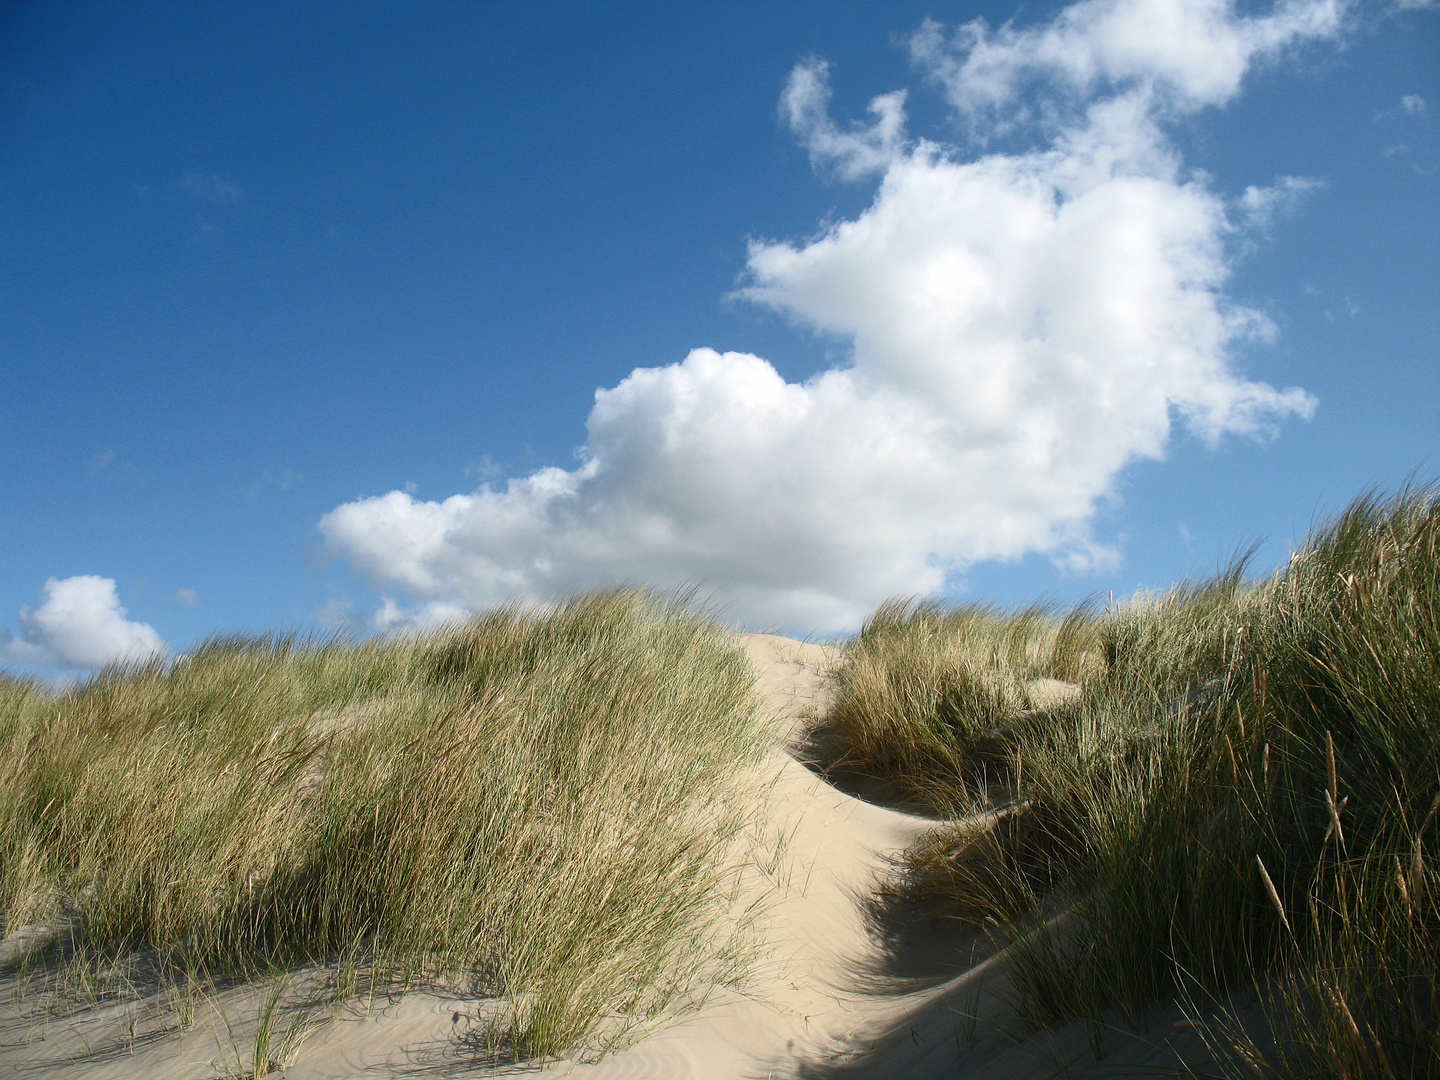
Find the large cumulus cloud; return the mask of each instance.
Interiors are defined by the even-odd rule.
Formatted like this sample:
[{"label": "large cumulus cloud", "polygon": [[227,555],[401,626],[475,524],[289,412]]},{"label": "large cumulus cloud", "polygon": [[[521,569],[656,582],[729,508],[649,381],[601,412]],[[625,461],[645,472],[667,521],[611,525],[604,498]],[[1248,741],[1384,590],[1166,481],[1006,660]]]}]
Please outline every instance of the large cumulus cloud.
[{"label": "large cumulus cloud", "polygon": [[[1224,286],[1255,206],[1293,200],[1310,182],[1288,177],[1231,199],[1185,168],[1165,130],[1178,115],[1230,100],[1253,64],[1342,31],[1344,7],[1333,0],[1296,0],[1247,18],[1217,0],[1086,0],[1029,29],[923,25],[910,42],[917,65],[972,133],[963,144],[908,138],[903,91],[875,98],[868,122],[843,124],[829,116],[829,70],[821,59],[797,64],[781,102],[781,113],[819,170],[846,180],[880,178],[871,207],[803,242],[753,242],[738,295],[853,346],[848,364],[792,384],[759,357],[699,348],[669,367],[638,369],[614,388],[597,390],[580,467],[553,468],[432,503],[399,491],[338,506],[319,523],[330,550],[409,602],[444,612],[619,583],[699,584],[748,624],[842,631],[890,594],[934,592],[950,574],[980,560],[1043,552],[1074,568],[1114,557],[1091,539],[1086,522],[1128,462],[1163,456],[1177,422],[1211,443],[1230,435],[1268,437],[1287,416],[1309,416],[1316,402],[1302,390],[1249,381],[1236,369],[1239,346],[1274,333],[1264,316],[1228,301]],[[1015,150],[986,152],[989,137],[1002,133]]]}]

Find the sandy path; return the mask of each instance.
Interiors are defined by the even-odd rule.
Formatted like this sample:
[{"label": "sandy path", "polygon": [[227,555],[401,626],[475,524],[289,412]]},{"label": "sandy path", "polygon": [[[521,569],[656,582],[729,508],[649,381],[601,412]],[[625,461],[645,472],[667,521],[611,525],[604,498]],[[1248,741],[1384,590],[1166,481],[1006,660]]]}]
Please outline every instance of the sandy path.
[{"label": "sandy path", "polygon": [[[1014,1080],[1074,1071],[1089,1076],[1137,1076],[1176,1064],[1176,1047],[1194,1061],[1203,1060],[1199,1040],[1182,1025],[1179,1010],[1157,1011],[1139,1038],[1120,1030],[1096,1044],[1083,1024],[1025,1034],[1012,1013],[1008,971],[988,938],[951,921],[938,921],[889,897],[897,856],[935,822],[872,804],[842,792],[779,747],[769,765],[778,775],[762,813],[743,878],[742,900],[761,909],[762,965],[743,991],[718,994],[697,1014],[596,1065],[559,1065],[545,1072],[577,1080],[715,1080],[801,1078]],[[829,707],[828,673],[838,659],[834,650],[766,635],[746,635],[745,645],[757,672],[757,685],[789,748],[801,746],[807,730]],[[1034,688],[1058,698],[1073,690],[1059,683]]]},{"label": "sandy path", "polygon": [[[594,1066],[558,1067],[554,1072],[580,1080],[616,1080],[641,1077],[710,1078],[790,1074],[801,1060],[817,1059],[876,1021],[879,999],[851,991],[859,975],[882,961],[866,919],[867,902],[888,865],[887,857],[903,850],[929,823],[843,795],[778,747],[764,769],[776,778],[740,858],[740,909],[759,911],[760,965],[742,991],[721,991],[697,1014]],[[745,639],[768,710],[786,739],[803,731],[825,708],[828,698],[826,674],[835,657],[830,649],[756,634]]]}]

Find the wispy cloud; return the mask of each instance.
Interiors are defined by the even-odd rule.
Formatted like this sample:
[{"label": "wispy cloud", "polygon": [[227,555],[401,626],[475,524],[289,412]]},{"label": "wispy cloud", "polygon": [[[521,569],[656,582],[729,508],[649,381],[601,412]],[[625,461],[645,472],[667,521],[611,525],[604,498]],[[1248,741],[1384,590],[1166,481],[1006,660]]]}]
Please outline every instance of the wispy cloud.
[{"label": "wispy cloud", "polygon": [[1283,176],[1267,187],[1248,186],[1238,201],[1244,225],[1253,232],[1265,232],[1275,224],[1297,213],[1307,198],[1325,186],[1319,179],[1288,176]]},{"label": "wispy cloud", "polygon": [[200,201],[217,206],[231,206],[243,203],[246,198],[246,192],[242,186],[229,180],[217,172],[189,171],[178,182],[181,189]]},{"label": "wispy cloud", "polygon": [[483,481],[494,481],[504,476],[505,466],[494,460],[488,455],[483,455],[478,459],[470,462],[463,467],[463,473],[466,477],[477,478]]},{"label": "wispy cloud", "polygon": [[[1160,106],[1183,113],[1226,103],[1239,93],[1244,75],[1254,67],[1305,43],[1334,38],[1340,33],[1352,4],[1344,0],[1282,0],[1264,14],[1237,16],[1233,5],[1223,0],[1080,0],[1046,22],[1024,28],[1008,22],[996,31],[980,18],[950,30],[929,18],[910,42],[915,60],[944,87],[957,112],[971,116],[1007,119],[1018,111],[1023,115],[1051,115],[1068,104],[1083,108],[1098,98],[1139,92]],[[1039,91],[1038,101],[1025,103],[1030,91]]]},{"label": "wispy cloud", "polygon": [[779,114],[809,153],[813,167],[832,168],[840,178],[852,180],[883,172],[903,157],[905,138],[905,90],[874,97],[868,106],[873,122],[840,127],[830,116],[828,107],[831,96],[828,61],[811,57],[793,69],[781,98]]},{"label": "wispy cloud", "polygon": [[63,670],[98,669],[112,662],[145,660],[168,654],[169,648],[151,626],[125,619],[126,610],[119,602],[115,580],[88,574],[61,579],[49,578],[44,585],[44,602],[37,608],[21,607],[20,618],[21,635],[18,639],[0,627],[0,662],[26,667]]},{"label": "wispy cloud", "polygon": [[305,478],[303,474],[296,470],[287,467],[277,471],[265,470],[258,482],[251,486],[247,493],[248,499],[253,502],[259,498],[266,490],[271,488],[281,491],[289,491],[303,483]]},{"label": "wispy cloud", "polygon": [[[1250,69],[1305,43],[1339,36],[1347,6],[1333,0],[1292,0],[1245,18],[1219,0],[1086,0],[1031,28],[924,25],[911,41],[916,65],[970,131],[962,143],[945,143],[907,136],[904,92],[879,95],[862,124],[833,121],[826,63],[812,58],[796,64],[779,109],[818,171],[850,179],[880,176],[872,206],[805,242],[754,241],[737,295],[850,345],[848,363],[790,384],[762,357],[699,348],[669,367],[636,369],[615,388],[597,390],[580,467],[547,469],[434,502],[399,491],[338,506],[319,522],[328,550],[419,607],[388,601],[376,621],[389,626],[514,597],[539,600],[612,583],[698,584],[751,626],[848,630],[886,596],[934,592],[974,562],[1042,552],[1073,573],[1114,564],[1117,553],[1091,536],[1089,522],[1126,464],[1163,457],[1177,423],[1212,444],[1230,436],[1271,438],[1287,417],[1309,417],[1317,403],[1306,391],[1247,380],[1235,367],[1238,348],[1276,333],[1268,319],[1225,296],[1239,234],[1265,227],[1314,185],[1291,177],[1231,198],[1185,169],[1166,127],[1174,118],[1233,99]],[[1032,148],[1008,153],[984,152],[999,131]]]}]

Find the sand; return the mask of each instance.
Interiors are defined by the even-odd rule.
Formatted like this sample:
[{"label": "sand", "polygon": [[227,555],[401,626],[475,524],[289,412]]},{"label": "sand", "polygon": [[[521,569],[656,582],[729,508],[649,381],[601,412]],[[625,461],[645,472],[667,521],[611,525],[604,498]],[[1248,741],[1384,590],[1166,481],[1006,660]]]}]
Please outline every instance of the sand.
[{"label": "sand", "polygon": [[[307,1035],[282,1075],[290,1080],[344,1077],[469,1077],[519,1074],[575,1080],[894,1077],[1039,1078],[1073,1067],[1086,1075],[1132,1076],[1176,1063],[1176,1054],[1203,1061],[1199,1042],[1177,1011],[1156,1012],[1139,1036],[1119,1030],[1096,1047],[1082,1024],[1040,1032],[1023,1031],[1009,1006],[1007,962],[986,935],[953,920],[933,919],[894,897],[897,855],[936,823],[849,795],[800,759],[828,705],[834,650],[766,634],[742,638],[777,735],[751,828],[735,847],[736,917],[752,919],[760,961],[754,976],[739,988],[714,988],[690,1013],[598,1063],[556,1062],[541,1068],[486,1063],[477,1043],[493,1004],[420,992],[354,1009],[312,1027],[291,1013],[279,1016],[275,1044],[288,1033]],[[258,987],[236,986],[197,1001],[194,1027],[182,1035],[166,1028],[167,1002],[138,999],[106,1002],[47,1017],[13,974],[0,980],[0,1075],[68,1080],[141,1077],[189,1080],[244,1073],[264,997]],[[22,944],[19,931],[0,944],[0,960]]]}]

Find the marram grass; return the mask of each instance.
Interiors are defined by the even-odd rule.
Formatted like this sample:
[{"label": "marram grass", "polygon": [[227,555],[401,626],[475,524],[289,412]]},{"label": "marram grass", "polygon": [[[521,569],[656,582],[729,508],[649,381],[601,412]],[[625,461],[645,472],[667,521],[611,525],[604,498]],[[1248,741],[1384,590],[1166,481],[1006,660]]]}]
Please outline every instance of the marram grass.
[{"label": "marram grass", "polygon": [[[747,663],[729,639],[700,618],[631,594],[603,594],[542,614],[500,612],[432,638],[364,644],[216,641],[172,666],[113,671],[59,697],[0,678],[0,912],[5,930],[47,919],[72,927],[79,950],[65,977],[92,995],[98,956],[147,955],[188,994],[197,973],[246,977],[327,964],[340,987],[392,977],[445,981],[511,1001],[510,1043],[537,1057],[610,1045],[689,990],[741,969],[737,941],[716,930],[729,894],[720,859],[750,798],[740,787],[772,737],[758,724]],[[877,611],[847,654],[834,715],[839,758],[943,816],[988,809],[993,829],[937,832],[910,853],[915,887],[1010,938],[1019,1008],[1039,1025],[1080,1016],[1101,1025],[1116,1007],[1133,1021],[1164,1000],[1190,1003],[1225,1067],[1245,1076],[1360,1078],[1440,1076],[1440,535],[1440,492],[1418,487],[1391,499],[1365,498],[1316,533],[1281,574],[1255,583],[1234,571],[1100,613],[1083,607],[1065,616],[895,603]],[[1266,1032],[1224,1018],[1224,1005],[1247,991],[1263,1003]]]},{"label": "marram grass", "polygon": [[[910,853],[915,885],[966,919],[996,921],[1010,936],[1021,1009],[1037,1024],[1079,1017],[1098,1023],[1116,1006],[1134,1022],[1156,1003],[1180,1000],[1211,1020],[1201,1027],[1234,1075],[1351,1078],[1440,1076],[1440,608],[1440,491],[1418,486],[1390,499],[1365,497],[1315,533],[1284,570],[1268,581],[1246,582],[1242,565],[1216,578],[1095,614],[1081,608],[1064,619],[897,605],[881,610],[851,647],[838,704],[843,758],[879,773],[945,816],[966,808],[1000,810],[998,825],[981,833],[940,829]],[[1264,1038],[1221,1018],[1237,991],[1263,1002]],[[1025,689],[1042,675],[1079,683],[1079,696],[1038,708]],[[1042,917],[1062,909],[1074,915],[1057,923]]]},{"label": "marram grass", "polygon": [[834,764],[887,780],[898,793],[938,813],[955,812],[969,805],[995,773],[988,751],[995,749],[997,732],[1010,733],[1053,693],[1053,684],[1079,682],[1101,663],[1098,619],[1084,606],[1059,619],[1040,606],[1007,616],[981,603],[948,610],[933,602],[895,601],[882,606],[867,622],[847,652],[840,674],[832,717],[838,753]]},{"label": "marram grass", "polygon": [[698,616],[632,593],[584,597],[544,614],[505,610],[431,637],[360,644],[275,639],[214,641],[172,665],[108,671],[87,685],[53,697],[16,681],[0,681],[0,913],[5,928],[64,917],[88,951],[148,955],[163,969],[247,977],[310,965],[364,966],[372,978],[434,979],[510,1000],[510,1030],[500,1034],[521,1054],[545,1056],[606,1047],[698,985],[736,971],[738,943],[716,929],[728,895],[720,855],[742,822],[744,777],[766,748],[747,661],[729,637]]}]

